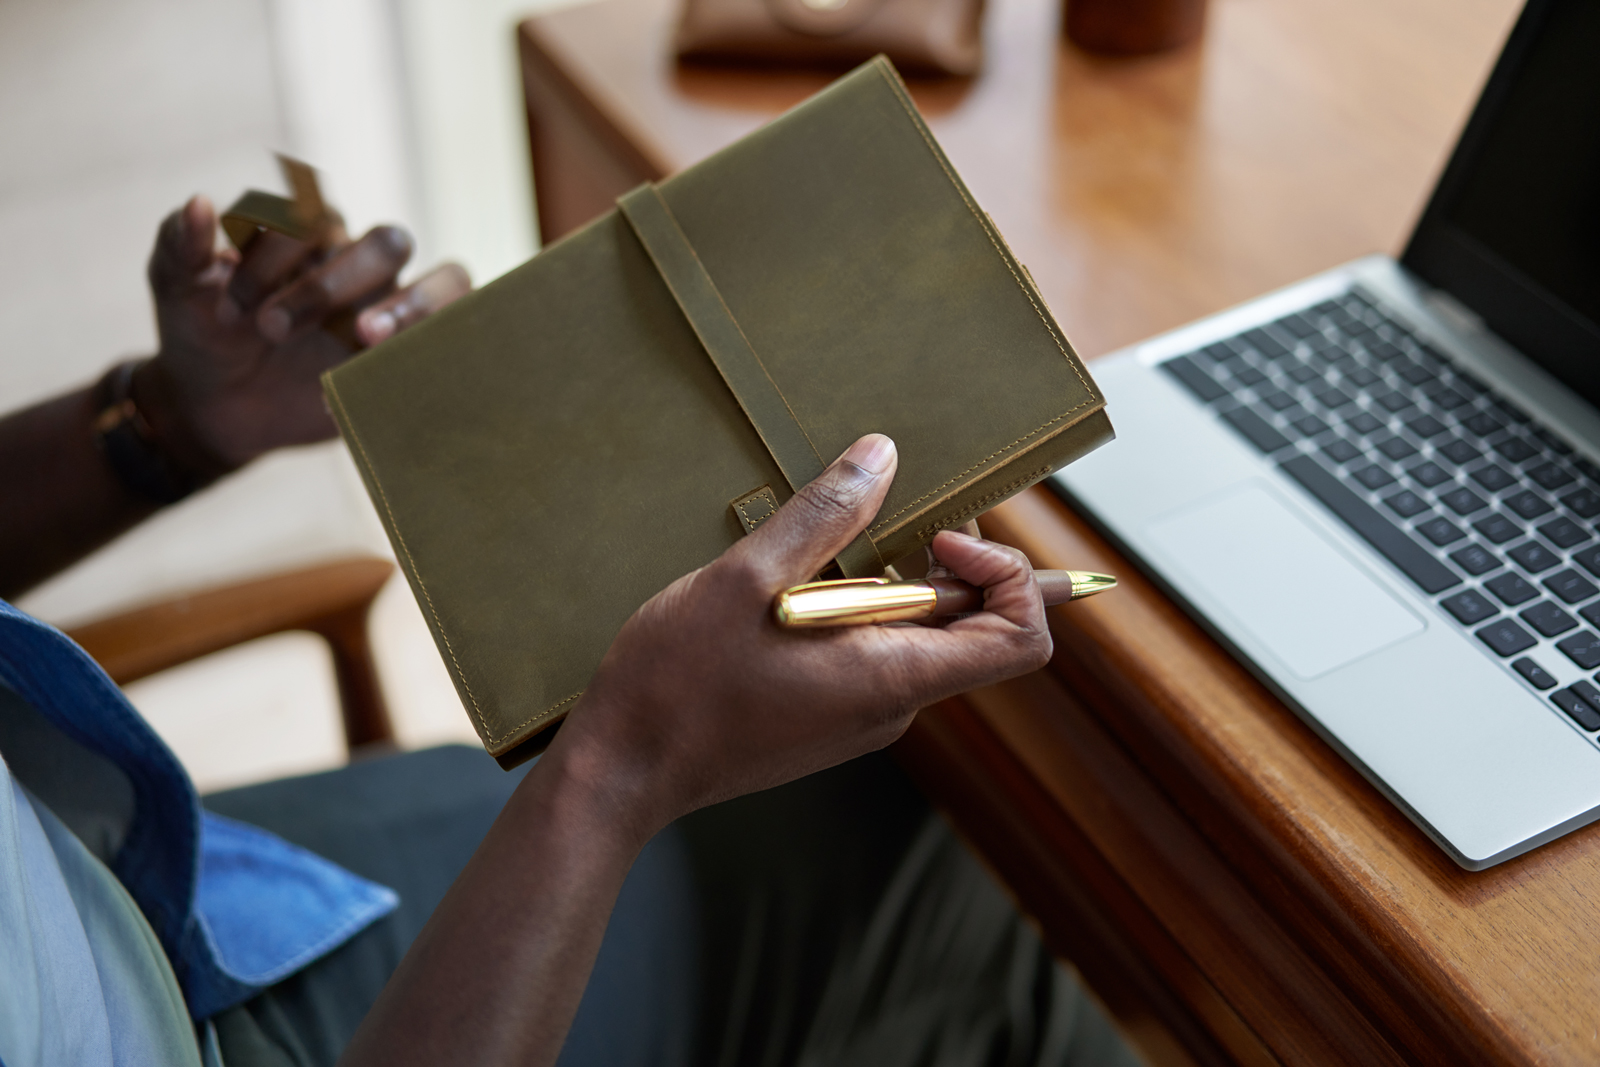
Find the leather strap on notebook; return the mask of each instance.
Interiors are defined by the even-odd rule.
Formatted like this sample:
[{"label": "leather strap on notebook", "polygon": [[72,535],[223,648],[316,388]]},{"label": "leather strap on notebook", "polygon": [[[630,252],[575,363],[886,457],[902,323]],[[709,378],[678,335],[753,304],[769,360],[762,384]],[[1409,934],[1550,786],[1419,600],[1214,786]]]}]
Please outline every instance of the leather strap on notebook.
[{"label": "leather strap on notebook", "polygon": [[[824,471],[825,465],[791,408],[757,356],[689,241],[653,184],[646,183],[617,199],[619,207],[711,359],[792,488],[798,490]],[[885,564],[865,530],[835,558],[847,578],[882,575]]]}]

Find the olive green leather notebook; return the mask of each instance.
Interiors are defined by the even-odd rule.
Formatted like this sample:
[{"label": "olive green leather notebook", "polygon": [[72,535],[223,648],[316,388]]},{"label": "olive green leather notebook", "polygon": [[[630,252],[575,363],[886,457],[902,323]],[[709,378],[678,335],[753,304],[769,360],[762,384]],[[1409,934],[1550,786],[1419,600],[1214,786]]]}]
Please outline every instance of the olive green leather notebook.
[{"label": "olive green leather notebook", "polygon": [[872,574],[1112,438],[1103,398],[1031,281],[931,137],[890,63],[879,57],[736,144],[663,182],[630,192],[610,211],[509,274],[325,376],[326,394],[460,694],[488,751],[509,767],[539,751],[582,692],[619,627],[648,597],[731,546],[865,432],[885,432],[899,445],[899,474],[879,515],[836,562],[846,575]]}]

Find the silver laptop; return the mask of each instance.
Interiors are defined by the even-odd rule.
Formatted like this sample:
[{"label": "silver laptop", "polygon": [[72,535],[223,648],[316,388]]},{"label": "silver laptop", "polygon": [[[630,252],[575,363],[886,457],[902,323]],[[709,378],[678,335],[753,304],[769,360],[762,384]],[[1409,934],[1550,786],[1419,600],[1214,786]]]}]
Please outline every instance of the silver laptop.
[{"label": "silver laptop", "polygon": [[1403,258],[1368,257],[1094,363],[1119,439],[1058,475],[1053,484],[1225,643],[1462,867],[1482,870],[1600,818],[1600,396],[1600,62],[1600,5],[1590,0],[1533,0],[1523,12]]}]

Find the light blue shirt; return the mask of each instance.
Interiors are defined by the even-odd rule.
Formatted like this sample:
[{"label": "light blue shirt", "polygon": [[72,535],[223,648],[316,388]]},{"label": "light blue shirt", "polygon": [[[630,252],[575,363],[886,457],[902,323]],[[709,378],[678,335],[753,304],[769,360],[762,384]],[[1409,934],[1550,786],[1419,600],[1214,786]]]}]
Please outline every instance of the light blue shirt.
[{"label": "light blue shirt", "polygon": [[[62,862],[63,833],[85,846],[88,860],[102,859],[138,909],[171,968],[189,1015],[199,1021],[243,1001],[337,947],[397,906],[396,895],[268,832],[202,811],[194,787],[180,763],[100,668],[64,634],[0,601],[0,684],[11,691],[0,694],[0,751],[8,768],[0,787],[0,942],[0,1026],[8,1011],[63,1012],[76,1020],[85,1002],[99,998],[111,1029],[124,1014],[125,974],[106,987],[94,953],[113,936],[99,921],[101,907],[117,907],[91,887],[75,857]],[[58,1062],[93,1062],[104,1038],[91,1026],[69,1035],[89,1058],[69,1057]],[[13,966],[32,966],[32,983],[12,982]]]},{"label": "light blue shirt", "polygon": [[194,1027],[164,952],[136,904],[111,873],[80,840],[22,787],[0,760],[0,971],[6,979],[0,996],[0,1060],[12,1067],[114,1067],[203,1067]]}]

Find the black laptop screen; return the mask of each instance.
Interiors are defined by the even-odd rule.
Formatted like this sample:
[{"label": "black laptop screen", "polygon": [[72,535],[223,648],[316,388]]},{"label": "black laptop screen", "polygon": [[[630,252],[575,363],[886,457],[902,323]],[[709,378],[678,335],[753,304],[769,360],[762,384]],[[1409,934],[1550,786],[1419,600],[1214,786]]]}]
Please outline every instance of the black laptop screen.
[{"label": "black laptop screen", "polygon": [[1447,291],[1483,318],[1490,328],[1600,407],[1600,3],[1595,0],[1532,0],[1515,27],[1474,114],[1404,256],[1405,265],[1424,280]]}]

